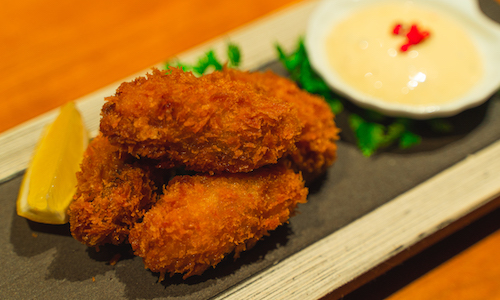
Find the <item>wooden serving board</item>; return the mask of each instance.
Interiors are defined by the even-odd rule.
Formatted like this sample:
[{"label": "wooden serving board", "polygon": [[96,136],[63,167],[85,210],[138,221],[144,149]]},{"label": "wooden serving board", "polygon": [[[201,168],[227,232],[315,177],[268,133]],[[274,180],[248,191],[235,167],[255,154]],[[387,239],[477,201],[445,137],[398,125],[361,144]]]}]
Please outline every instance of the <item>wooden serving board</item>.
[{"label": "wooden serving board", "polygon": [[[99,253],[82,245],[68,235],[68,226],[47,226],[30,222],[15,215],[15,201],[21,178],[43,127],[55,117],[57,111],[50,112],[10,130],[0,135],[0,202],[4,208],[0,214],[1,262],[5,269],[0,275],[0,292],[8,298],[41,298],[108,299],[160,298],[165,299],[312,299],[319,298],[359,277],[451,224],[499,206],[500,183],[500,98],[497,94],[485,104],[457,116],[453,121],[467,125],[452,134],[444,136],[425,136],[423,146],[407,152],[392,149],[369,158],[363,157],[348,138],[339,142],[339,159],[326,175],[311,186],[309,202],[299,207],[300,213],[234,262],[230,258],[203,275],[183,281],[177,275],[158,284],[158,276],[144,269],[140,259],[131,255],[128,247],[103,247]],[[243,54],[243,69],[271,68],[277,72],[284,72],[276,60],[275,44],[279,42],[287,51],[293,49],[306,28],[308,18],[318,1],[308,1],[293,6],[179,55],[178,60],[191,63],[209,48],[221,53],[229,41],[239,45]],[[98,132],[99,114],[105,97],[113,94],[119,82],[75,101],[93,137]],[[115,266],[108,263],[118,253],[122,258]],[[146,70],[122,80],[126,81],[145,74]]]}]

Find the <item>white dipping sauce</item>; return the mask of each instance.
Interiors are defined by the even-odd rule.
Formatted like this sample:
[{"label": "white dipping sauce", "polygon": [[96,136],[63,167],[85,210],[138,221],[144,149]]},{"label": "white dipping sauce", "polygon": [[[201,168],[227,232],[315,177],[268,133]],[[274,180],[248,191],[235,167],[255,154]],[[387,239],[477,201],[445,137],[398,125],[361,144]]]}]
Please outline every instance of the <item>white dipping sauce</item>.
[{"label": "white dipping sauce", "polygon": [[[326,45],[330,65],[348,85],[366,94],[388,102],[421,105],[441,104],[452,101],[464,94],[479,81],[483,73],[483,64],[479,53],[472,41],[460,24],[441,13],[411,2],[389,3],[371,6],[354,13],[333,27],[327,39]],[[419,44],[410,46],[408,51],[404,52],[399,49],[406,41],[406,37],[392,34],[392,29],[399,23],[407,27],[416,24],[420,30],[429,31],[431,35]]]}]

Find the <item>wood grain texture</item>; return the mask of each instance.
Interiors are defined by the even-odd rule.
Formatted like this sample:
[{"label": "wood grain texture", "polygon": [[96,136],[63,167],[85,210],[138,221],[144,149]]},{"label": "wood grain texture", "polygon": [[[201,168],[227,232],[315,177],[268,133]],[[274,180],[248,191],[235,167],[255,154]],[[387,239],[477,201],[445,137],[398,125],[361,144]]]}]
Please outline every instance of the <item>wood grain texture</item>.
[{"label": "wood grain texture", "polygon": [[224,0],[204,1],[200,0],[178,1],[169,0],[133,1],[99,1],[93,0],[84,2],[72,1],[48,1],[27,0],[3,2],[0,12],[0,56],[2,60],[0,67],[0,133],[12,127],[59,106],[68,101],[76,99],[155,64],[166,60],[172,56],[270,13],[298,1],[290,0],[275,0],[271,1],[253,0],[231,1]]},{"label": "wood grain texture", "polygon": [[500,246],[500,230],[497,231],[484,239],[478,243],[417,280],[403,289],[388,298],[388,300],[398,300],[457,299],[464,300],[468,299],[472,300],[479,299],[500,299],[500,265],[498,262],[498,258]]}]

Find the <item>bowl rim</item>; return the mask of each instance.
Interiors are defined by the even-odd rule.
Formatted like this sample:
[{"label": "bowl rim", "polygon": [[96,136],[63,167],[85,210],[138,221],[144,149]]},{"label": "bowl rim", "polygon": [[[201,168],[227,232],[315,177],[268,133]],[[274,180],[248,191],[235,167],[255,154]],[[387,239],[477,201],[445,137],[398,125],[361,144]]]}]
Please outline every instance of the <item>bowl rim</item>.
[{"label": "bowl rim", "polygon": [[[365,108],[372,109],[389,116],[422,119],[451,116],[481,104],[488,100],[500,87],[500,57],[497,53],[500,48],[500,24],[492,20],[483,13],[476,0],[364,0],[324,0],[319,3],[309,20],[304,41],[312,68],[323,78],[330,88],[359,106]],[[388,102],[383,100],[363,93],[344,83],[340,78],[337,73],[327,62],[326,48],[324,44],[327,35],[335,23],[345,18],[348,14],[364,8],[371,4],[411,2],[434,8],[461,23],[466,23],[471,26],[463,26],[475,44],[483,59],[484,73],[479,83],[462,96],[453,101],[437,105],[414,105]]]}]

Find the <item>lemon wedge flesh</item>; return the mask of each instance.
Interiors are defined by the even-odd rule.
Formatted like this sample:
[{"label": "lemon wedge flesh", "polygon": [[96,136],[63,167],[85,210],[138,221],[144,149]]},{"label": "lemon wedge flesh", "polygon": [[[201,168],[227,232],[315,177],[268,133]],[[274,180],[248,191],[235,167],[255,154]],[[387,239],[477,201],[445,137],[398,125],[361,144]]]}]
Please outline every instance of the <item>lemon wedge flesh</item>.
[{"label": "lemon wedge flesh", "polygon": [[72,101],[62,107],[59,115],[54,122],[46,127],[36,148],[32,159],[24,176],[17,201],[17,214],[33,221],[50,224],[63,224],[68,222],[67,209],[76,190],[76,173],[79,169],[83,157],[83,153],[88,144],[88,134],[79,112]]}]

